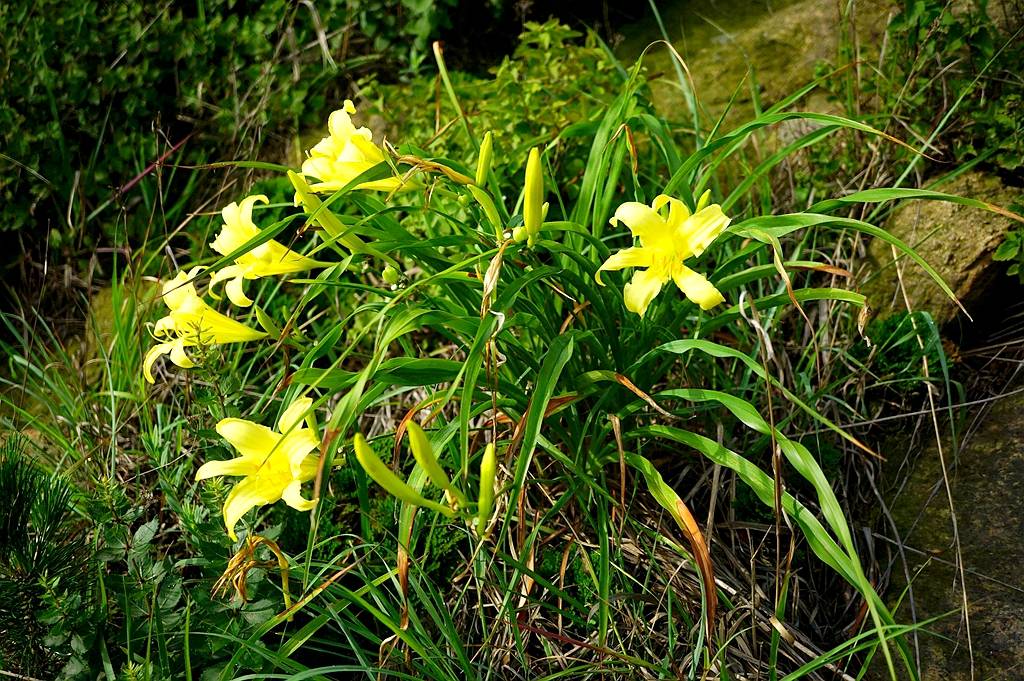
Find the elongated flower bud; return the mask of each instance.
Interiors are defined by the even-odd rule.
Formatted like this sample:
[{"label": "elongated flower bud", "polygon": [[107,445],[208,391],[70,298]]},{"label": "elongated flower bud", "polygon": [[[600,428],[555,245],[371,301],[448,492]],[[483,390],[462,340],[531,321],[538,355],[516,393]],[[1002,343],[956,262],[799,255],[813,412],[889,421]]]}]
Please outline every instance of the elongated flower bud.
[{"label": "elongated flower bud", "polygon": [[533,245],[543,219],[543,208],[544,184],[539,149],[535,147],[530,151],[526,168],[523,211],[524,225],[529,245]]},{"label": "elongated flower bud", "polygon": [[322,203],[302,176],[292,171],[288,171],[287,175],[296,191],[294,205],[303,207],[305,212],[316,216],[317,223],[326,231],[329,236],[337,239],[345,246],[354,252],[362,251],[362,241],[357,235],[347,234],[344,225],[332,211],[320,208]]},{"label": "elongated flower bud", "polygon": [[711,190],[707,189],[702,195],[699,199],[696,208],[695,213],[701,211],[709,205],[711,197]]},{"label": "elongated flower bud", "polygon": [[480,487],[478,501],[478,511],[477,530],[478,534],[483,535],[490,520],[494,504],[494,485],[496,474],[497,460],[495,447],[493,443],[489,443],[486,448],[480,466]]},{"label": "elongated flower bud", "polygon": [[441,466],[425,433],[416,423],[410,422],[406,428],[409,435],[410,445],[414,458],[424,471],[433,484],[447,492],[464,506],[466,502],[464,495],[452,485],[448,477]]},{"label": "elongated flower bud", "polygon": [[480,147],[475,177],[475,185],[482,186],[486,185],[488,175],[491,167],[493,147],[492,134],[489,130],[485,135]]},{"label": "elongated flower bud", "polygon": [[413,505],[431,509],[448,517],[454,517],[454,510],[436,502],[426,499],[391,471],[389,467],[381,461],[362,435],[357,433],[353,440],[353,444],[357,460],[370,477],[388,492],[403,502]]},{"label": "elongated flower bud", "polygon": [[486,191],[480,187],[475,185],[468,185],[468,190],[480,205],[495,231],[497,241],[501,242],[503,239],[503,225],[494,202]]}]

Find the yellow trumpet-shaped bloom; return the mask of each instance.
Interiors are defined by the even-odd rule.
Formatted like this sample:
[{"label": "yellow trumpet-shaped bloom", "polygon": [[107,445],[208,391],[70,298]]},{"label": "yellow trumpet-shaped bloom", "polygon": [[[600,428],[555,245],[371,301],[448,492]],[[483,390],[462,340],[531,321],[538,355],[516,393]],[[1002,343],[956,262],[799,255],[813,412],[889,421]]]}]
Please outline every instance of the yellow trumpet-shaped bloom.
[{"label": "yellow trumpet-shaped bloom", "polygon": [[[319,180],[311,184],[311,189],[316,192],[335,192],[361,174],[384,160],[384,153],[372,140],[372,132],[366,127],[356,128],[351,119],[356,110],[350,99],[345,101],[343,108],[330,113],[328,124],[329,134],[309,151],[309,157],[302,163],[301,174]],[[367,182],[359,185],[359,189],[393,191],[402,185],[400,178],[389,178],[382,180]]]},{"label": "yellow trumpet-shaped bloom", "polygon": [[169,354],[172,362],[181,368],[190,368],[195,365],[185,351],[186,347],[244,342],[263,338],[266,334],[251,328],[214,310],[200,297],[191,281],[198,275],[202,268],[194,268],[187,273],[182,271],[173,279],[164,283],[161,296],[169,309],[169,314],[157,321],[153,331],[154,336],[161,341],[147,352],[143,365],[144,376],[148,382],[155,383],[151,367],[161,355]]},{"label": "yellow trumpet-shaped bloom", "polygon": [[277,431],[250,421],[236,418],[225,418],[216,425],[216,431],[239,452],[240,456],[226,460],[209,461],[203,464],[196,473],[195,479],[199,481],[217,476],[245,476],[231,490],[223,504],[223,517],[228,534],[232,540],[237,540],[234,528],[241,517],[253,507],[271,504],[283,499],[288,506],[300,511],[308,511],[316,505],[316,500],[308,500],[302,497],[300,485],[316,477],[319,461],[315,451],[319,446],[320,440],[315,431],[305,426],[304,417],[311,409],[312,399],[300,398],[291,403],[279,419]]},{"label": "yellow trumpet-shaped bloom", "polygon": [[[246,296],[243,289],[243,280],[301,272],[322,265],[317,261],[294,252],[276,240],[269,240],[237,258],[234,265],[226,266],[214,273],[210,281],[211,295],[213,286],[226,279],[225,292],[233,304],[244,307],[251,305],[253,301]],[[264,194],[245,197],[240,203],[233,202],[222,209],[223,227],[211,246],[214,250],[222,255],[228,255],[259,235],[261,229],[252,221],[252,210],[256,202],[268,203],[269,199]]]},{"label": "yellow trumpet-shaped bloom", "polygon": [[[651,206],[635,202],[628,202],[619,206],[610,222],[615,227],[622,221],[639,240],[640,245],[621,250],[609,257],[601,266],[597,274],[599,284],[601,271],[618,270],[629,267],[638,268],[624,288],[624,301],[627,309],[643,317],[650,303],[671,278],[687,298],[706,310],[724,301],[722,294],[702,275],[687,267],[683,262],[688,258],[700,255],[728,226],[730,221],[718,204],[707,205],[709,193],[705,193],[698,204],[698,212],[692,213],[680,200],[663,195],[656,196]],[[668,205],[668,217],[663,217],[660,211]]]}]

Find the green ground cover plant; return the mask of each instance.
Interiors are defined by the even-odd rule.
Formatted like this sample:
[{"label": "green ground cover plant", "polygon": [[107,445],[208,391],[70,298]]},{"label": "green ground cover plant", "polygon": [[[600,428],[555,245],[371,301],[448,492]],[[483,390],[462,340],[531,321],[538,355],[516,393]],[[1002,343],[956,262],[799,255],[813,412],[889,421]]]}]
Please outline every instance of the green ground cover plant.
[{"label": "green ground cover plant", "polygon": [[[0,486],[29,489],[2,541],[24,545],[47,535],[36,489],[59,489],[52,513],[85,576],[46,591],[54,572],[33,566],[18,573],[49,613],[22,630],[47,656],[20,660],[1,647],[2,663],[23,673],[116,678],[341,678],[352,673],[389,678],[705,677],[832,678],[839,670],[857,676],[871,665],[916,679],[908,625],[894,620],[852,526],[838,470],[878,455],[838,425],[865,416],[850,377],[865,372],[896,385],[912,376],[923,354],[943,363],[937,332],[926,317],[900,318],[861,337],[864,296],[848,285],[857,238],[885,239],[949,289],[913,250],[878,226],[871,209],[909,200],[955,201],[985,211],[995,207],[964,197],[902,187],[876,187],[820,199],[798,209],[773,203],[772,173],[790,158],[848,131],[919,156],[923,149],[853,117],[805,111],[802,98],[836,76],[829,73],[730,129],[717,120],[697,131],[652,110],[642,67],[618,64],[597,39],[551,23],[529,25],[520,50],[485,79],[448,72],[440,46],[432,54],[437,73],[402,90],[365,82],[366,110],[346,101],[300,163],[238,162],[262,177],[252,189],[225,194],[171,246],[165,237],[114,261],[106,316],[93,315],[76,347],[28,306],[5,316],[3,424],[26,440],[0,457]],[[797,119],[815,127],[779,150],[757,156],[749,148],[771,126]],[[800,596],[810,590],[842,594],[823,605]],[[388,134],[366,128],[368,110],[382,115]],[[333,109],[307,99],[302,115]]]}]

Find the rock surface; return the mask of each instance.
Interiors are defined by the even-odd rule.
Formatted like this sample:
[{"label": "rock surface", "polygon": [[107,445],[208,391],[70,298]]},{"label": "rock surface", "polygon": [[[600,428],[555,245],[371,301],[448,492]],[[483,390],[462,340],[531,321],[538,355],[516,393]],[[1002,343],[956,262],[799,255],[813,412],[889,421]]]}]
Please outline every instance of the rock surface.
[{"label": "rock surface", "polygon": [[[919,635],[922,681],[1012,681],[1024,679],[1024,468],[1024,393],[998,400],[956,461],[947,443],[945,456],[949,473],[965,569],[975,673],[971,674],[959,577],[956,570],[951,519],[937,450],[933,445],[921,454],[906,487],[892,505],[893,517],[905,545],[909,574],[913,576],[913,595],[917,622],[953,613],[926,627]],[[897,613],[897,621],[910,622],[914,619],[907,596]],[[898,599],[906,584],[898,581],[889,588],[890,598]],[[893,574],[903,575],[902,565],[896,565]]]},{"label": "rock surface", "polygon": [[[977,319],[984,315],[986,304],[991,302],[992,286],[1005,270],[1005,264],[992,261],[992,254],[1016,222],[1001,215],[954,203],[933,201],[910,201],[899,208],[885,226],[888,231],[913,247],[944,279],[971,315]],[[875,238],[868,248],[866,275],[860,287],[873,310],[882,314],[906,309],[898,287],[897,265],[902,272],[903,284],[913,309],[929,311],[938,325],[943,326],[956,318],[959,311],[956,305],[921,268],[900,253],[894,260],[891,245]],[[1004,208],[1021,196],[1020,190],[1007,187],[997,177],[976,172],[969,172],[938,188],[945,193],[979,199]]]},{"label": "rock surface", "polygon": [[[706,3],[688,2],[673,10],[677,25],[666,25],[675,48],[685,61],[702,105],[713,120],[731,106],[726,121],[737,122],[749,118],[753,113],[755,89],[762,107],[776,102],[814,79],[816,65],[822,61],[835,61],[839,47],[839,5],[831,0],[780,0],[761,2],[719,0]],[[664,46],[655,46],[644,60],[650,74],[661,74],[651,82],[652,97],[656,108],[672,120],[685,121],[689,114],[676,74],[673,57]],[[859,0],[855,5],[854,23],[861,48],[869,53],[875,51],[896,4],[887,0]],[[624,51],[634,58],[644,45],[628,45]],[[828,107],[825,101],[817,101],[805,107],[818,111]],[[657,27],[652,27],[636,34],[657,35]],[[662,15],[669,16],[670,10],[662,7]]]}]

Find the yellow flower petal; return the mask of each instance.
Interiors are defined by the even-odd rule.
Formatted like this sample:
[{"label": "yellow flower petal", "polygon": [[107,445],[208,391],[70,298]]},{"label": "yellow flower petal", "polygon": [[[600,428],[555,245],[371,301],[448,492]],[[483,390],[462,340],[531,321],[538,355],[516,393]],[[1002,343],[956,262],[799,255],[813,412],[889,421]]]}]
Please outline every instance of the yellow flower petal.
[{"label": "yellow flower petal", "polygon": [[235,485],[225,501],[222,511],[225,525],[232,540],[237,541],[234,527],[245,513],[254,507],[273,503],[280,499],[284,488],[277,489],[262,483],[258,477],[247,477]]},{"label": "yellow flower petal", "polygon": [[199,297],[192,282],[203,269],[197,267],[187,272],[181,271],[172,279],[165,282],[162,288],[162,298],[164,302],[172,312],[186,306],[191,299]]},{"label": "yellow flower petal", "polygon": [[212,248],[222,255],[227,255],[241,247],[259,233],[259,229],[254,224],[252,218],[253,207],[256,202],[269,203],[269,199],[264,195],[252,195],[246,197],[239,203],[232,202],[222,209],[221,214],[224,223],[219,234],[211,244]]},{"label": "yellow flower petal", "polygon": [[729,226],[731,219],[725,216],[719,204],[714,204],[707,207],[690,217],[679,229],[679,238],[683,239],[690,254],[698,256]]},{"label": "yellow flower petal", "polygon": [[601,265],[595,277],[598,283],[604,285],[599,276],[601,271],[614,271],[623,269],[629,267],[648,267],[652,265],[653,261],[653,253],[648,249],[632,247],[624,249],[613,254]]},{"label": "yellow flower petal", "polygon": [[310,455],[303,459],[299,466],[299,474],[297,477],[300,481],[305,482],[314,479],[319,471],[320,465],[320,460],[318,456]]},{"label": "yellow flower petal", "polygon": [[298,480],[294,480],[284,488],[281,496],[282,500],[289,506],[299,511],[308,511],[315,507],[318,501],[314,500],[308,500],[302,497],[301,492],[301,484]]},{"label": "yellow flower petal", "polygon": [[243,289],[243,274],[239,273],[238,275],[228,281],[225,287],[225,291],[230,301],[235,305],[241,307],[247,307],[252,305],[253,300],[247,297]]},{"label": "yellow flower petal", "polygon": [[269,204],[269,198],[265,195],[251,195],[244,198],[239,204],[241,222],[246,225],[253,224],[252,215],[253,208],[256,202]]},{"label": "yellow flower petal", "polygon": [[[356,110],[349,100],[342,109],[332,112],[328,120],[329,135],[316,144],[309,152],[309,158],[304,161],[301,168],[302,174],[319,181],[310,185],[310,190],[317,192],[331,192],[336,191],[367,170],[384,160],[384,153],[372,140],[372,133],[367,127],[355,127],[350,116]],[[389,191],[397,190],[402,183],[397,177],[360,184],[359,189]]]},{"label": "yellow flower petal", "polygon": [[196,473],[197,480],[219,475],[245,475],[244,479],[234,487],[225,502],[223,512],[229,535],[235,539],[234,527],[243,514],[255,506],[270,504],[283,498],[288,505],[299,510],[307,511],[316,503],[301,497],[301,484],[316,477],[320,460],[309,453],[319,447],[319,436],[315,430],[304,426],[303,413],[313,405],[309,398],[302,398],[287,406],[280,420],[280,425],[292,427],[291,431],[283,434],[261,425],[237,418],[222,419],[217,425],[217,431],[242,455],[232,460],[207,462]]},{"label": "yellow flower petal", "polygon": [[620,221],[627,226],[635,237],[639,238],[643,247],[659,250],[672,250],[672,231],[664,219],[650,206],[636,202],[628,202],[619,206],[611,220],[612,225],[617,225]]},{"label": "yellow flower petal", "polygon": [[723,294],[713,286],[707,278],[684,265],[680,264],[673,269],[673,279],[678,288],[692,301],[697,304],[705,311],[725,301]]},{"label": "yellow flower petal", "polygon": [[204,309],[183,325],[179,323],[179,328],[184,325],[188,330],[189,340],[197,344],[220,344],[251,341],[261,339],[267,336],[265,332],[253,329],[214,310],[203,303]]},{"label": "yellow flower petal", "polygon": [[[357,130],[352,121],[350,115],[355,113],[355,106],[343,106],[343,108],[335,111],[330,114],[328,120],[328,128],[332,141],[341,141],[346,140],[351,136],[355,134]],[[351,100],[346,101],[351,105]]]},{"label": "yellow flower petal", "polygon": [[197,471],[195,475],[195,480],[199,481],[213,477],[220,476],[247,476],[253,474],[258,470],[259,466],[258,462],[246,457],[238,457],[231,459],[206,461]]},{"label": "yellow flower petal", "polygon": [[282,456],[288,463],[291,477],[304,481],[309,479],[306,475],[304,465],[309,457],[318,461],[318,457],[310,455],[320,447],[320,440],[315,432],[307,428],[302,428],[284,436],[277,449],[281,452],[275,451],[274,456]]},{"label": "yellow flower petal", "polygon": [[679,225],[688,218],[691,214],[688,208],[683,202],[678,199],[662,194],[656,197],[652,203],[652,206],[655,211],[660,211],[664,205],[669,204],[669,212],[667,222],[671,229]]},{"label": "yellow flower petal", "polygon": [[212,274],[208,286],[208,292],[211,298],[215,300],[220,300],[220,296],[214,290],[217,285],[226,280],[232,279],[244,271],[245,268],[237,264],[223,267]]},{"label": "yellow flower petal", "polygon": [[192,368],[196,365],[187,355],[184,349],[185,343],[181,338],[171,342],[170,359],[176,366],[183,368]]},{"label": "yellow flower petal", "polygon": [[[706,309],[723,302],[724,298],[707,279],[685,266],[684,261],[691,256],[700,255],[728,226],[730,221],[718,204],[706,206],[710,198],[709,191],[700,196],[697,214],[692,214],[683,202],[663,194],[656,196],[650,207],[633,201],[620,205],[611,221],[613,225],[623,221],[640,241],[640,247],[623,250],[609,258],[597,271],[648,266],[648,270],[635,272],[631,282],[623,289],[626,308],[643,316],[650,303],[667,281],[672,278],[687,297]],[[659,211],[667,206],[669,214],[664,219]]]},{"label": "yellow flower petal", "polygon": [[263,251],[259,259],[246,257],[240,258],[238,262],[244,262],[250,265],[250,278],[279,275],[305,271],[312,268],[325,266],[324,264],[295,252],[278,242],[272,240],[263,245]]},{"label": "yellow flower petal", "polygon": [[359,129],[366,131],[365,134],[356,134],[349,140],[350,144],[349,150],[356,150],[351,152],[355,159],[353,160],[359,160],[367,163],[367,169],[383,161],[385,157],[381,149],[372,142],[372,137],[369,131],[365,128]]},{"label": "yellow flower petal", "polygon": [[244,457],[250,457],[260,463],[269,457],[281,438],[280,434],[273,431],[268,427],[238,418],[226,418],[217,423],[216,431],[236,449]]},{"label": "yellow flower petal", "polygon": [[645,270],[639,270],[635,272],[630,282],[624,286],[624,302],[627,309],[643,317],[650,303],[658,295],[663,285],[670,279],[669,275],[660,268],[652,267]]},{"label": "yellow flower petal", "polygon": [[154,336],[161,337],[170,335],[177,330],[177,325],[174,319],[170,314],[156,321],[153,331]]},{"label": "yellow flower petal", "polygon": [[305,397],[294,400],[285,410],[281,415],[279,419],[277,428],[280,433],[287,434],[294,429],[301,426],[307,414],[311,410],[313,402],[311,398]]},{"label": "yellow flower petal", "polygon": [[161,356],[170,353],[173,345],[167,341],[163,343],[159,343],[151,348],[147,353],[143,362],[143,370],[144,376],[147,382],[154,385],[155,381],[152,371],[152,368],[156,360]]}]

